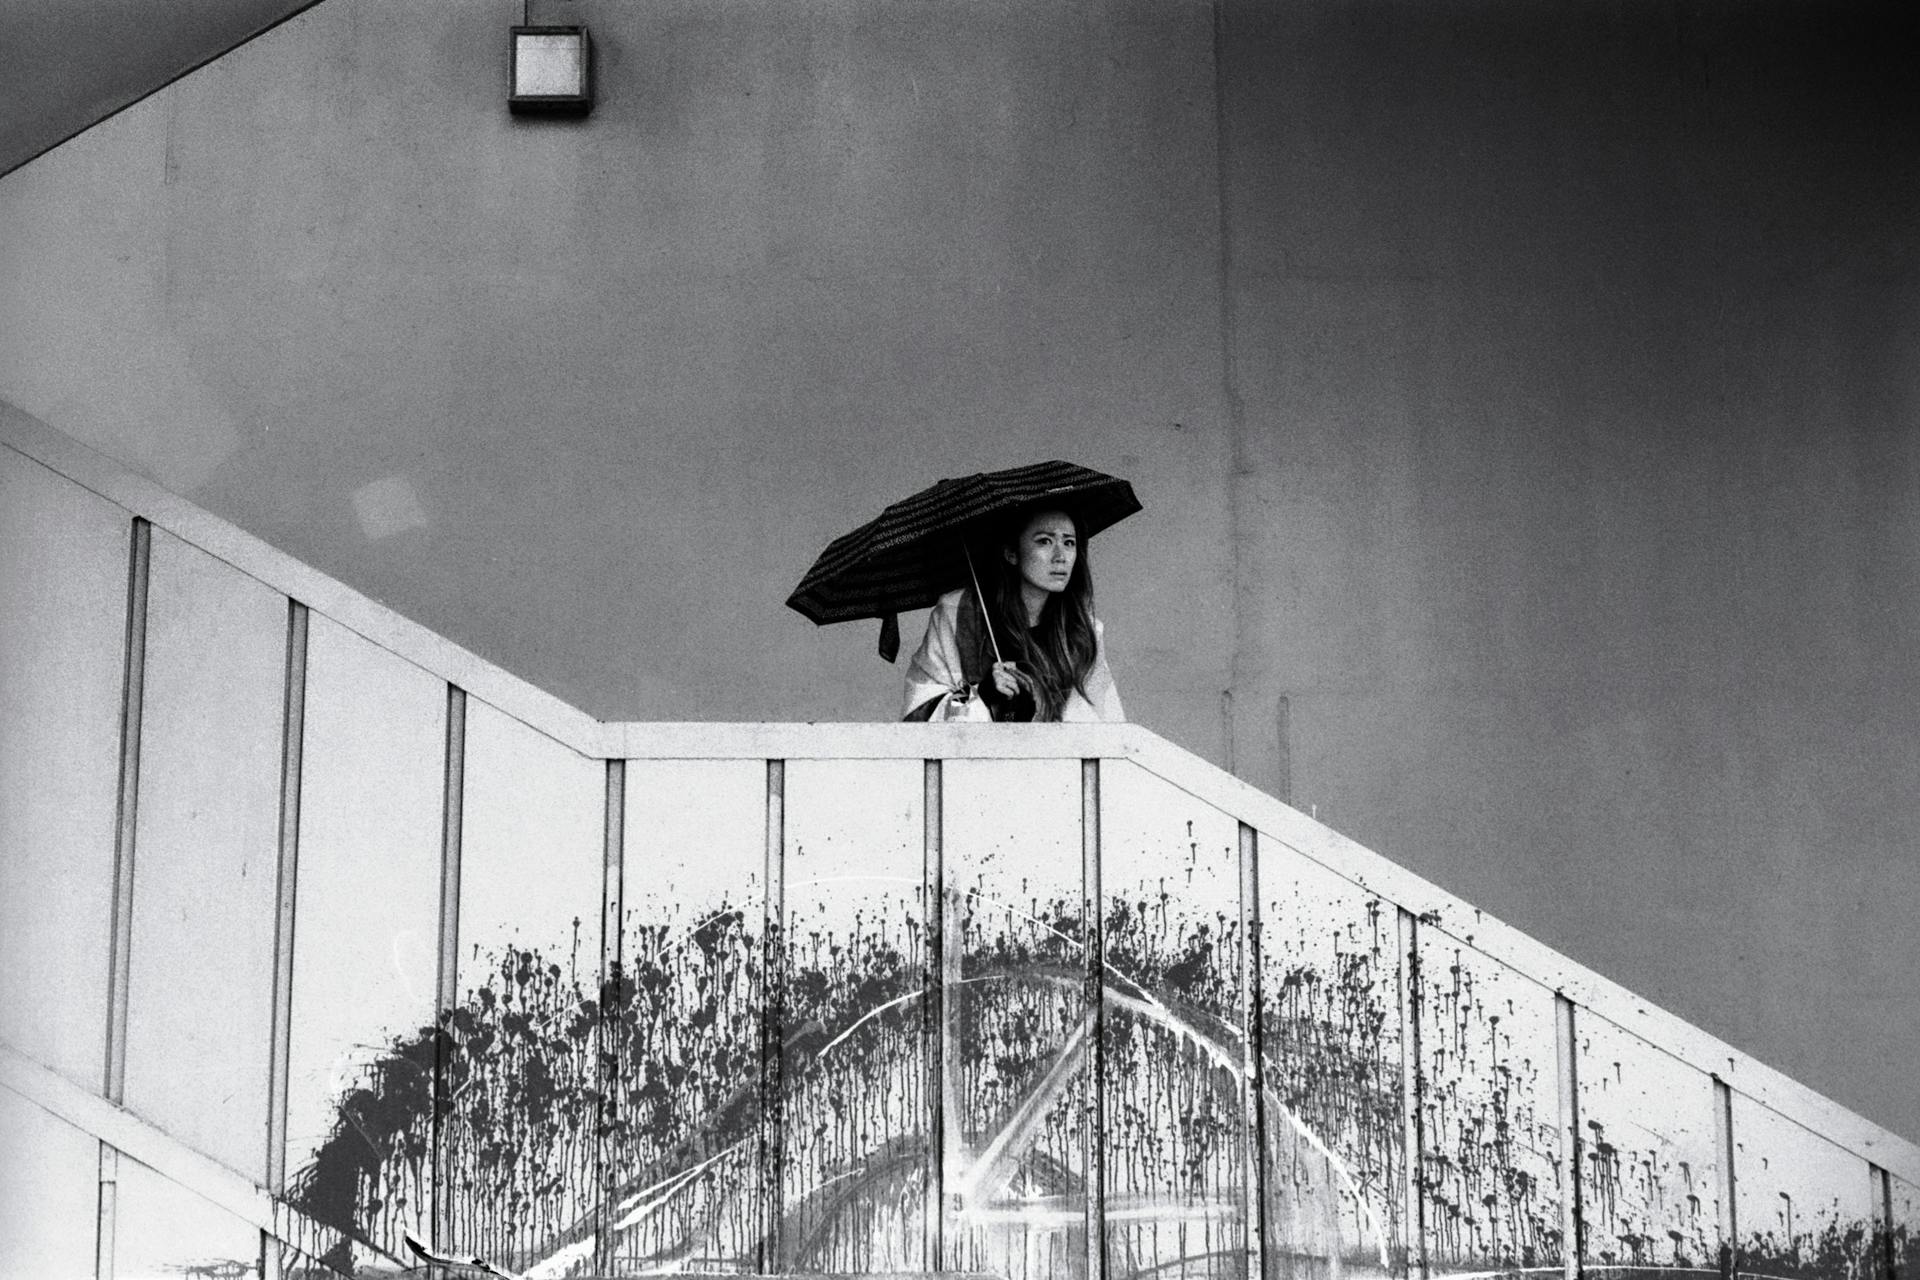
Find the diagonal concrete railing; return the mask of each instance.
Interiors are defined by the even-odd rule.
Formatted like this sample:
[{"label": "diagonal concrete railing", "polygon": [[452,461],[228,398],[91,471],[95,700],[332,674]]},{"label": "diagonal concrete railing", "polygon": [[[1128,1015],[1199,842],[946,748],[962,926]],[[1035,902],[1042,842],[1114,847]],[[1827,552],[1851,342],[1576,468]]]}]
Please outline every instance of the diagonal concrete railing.
[{"label": "diagonal concrete railing", "polygon": [[32,1156],[0,1191],[0,1259],[30,1259],[35,1272],[136,1275],[191,1268],[393,1270],[408,1260],[405,1235],[528,1274],[980,1270],[1010,1275],[1690,1272],[1859,1278],[1912,1273],[1920,1224],[1920,1150],[1138,726],[602,724],[3,405],[0,409],[0,802],[0,957],[17,977],[0,1009],[0,1126]]}]

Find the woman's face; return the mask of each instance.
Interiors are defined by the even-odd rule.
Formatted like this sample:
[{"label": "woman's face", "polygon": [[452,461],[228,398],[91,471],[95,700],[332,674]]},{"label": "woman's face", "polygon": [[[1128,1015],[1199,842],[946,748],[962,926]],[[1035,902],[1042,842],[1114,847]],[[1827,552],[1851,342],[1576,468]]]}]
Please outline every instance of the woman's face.
[{"label": "woman's face", "polygon": [[1016,565],[1023,583],[1044,592],[1057,593],[1065,590],[1075,567],[1078,555],[1078,541],[1074,521],[1062,511],[1044,511],[1036,514],[1023,527],[1015,547],[1005,552],[1009,563]]}]

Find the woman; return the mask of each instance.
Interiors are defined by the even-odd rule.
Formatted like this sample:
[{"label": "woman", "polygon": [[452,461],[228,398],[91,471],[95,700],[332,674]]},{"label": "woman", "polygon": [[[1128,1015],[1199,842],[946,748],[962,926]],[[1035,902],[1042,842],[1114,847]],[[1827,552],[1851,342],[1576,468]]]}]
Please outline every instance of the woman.
[{"label": "woman", "polygon": [[972,582],[941,597],[932,610],[926,633],[908,669],[905,720],[981,719],[969,704],[978,697],[993,720],[1121,721],[1125,715],[1105,657],[1102,624],[1094,615],[1089,566],[1073,516],[1059,509],[1040,509],[1014,517],[995,555],[975,558],[980,571],[979,594]]}]

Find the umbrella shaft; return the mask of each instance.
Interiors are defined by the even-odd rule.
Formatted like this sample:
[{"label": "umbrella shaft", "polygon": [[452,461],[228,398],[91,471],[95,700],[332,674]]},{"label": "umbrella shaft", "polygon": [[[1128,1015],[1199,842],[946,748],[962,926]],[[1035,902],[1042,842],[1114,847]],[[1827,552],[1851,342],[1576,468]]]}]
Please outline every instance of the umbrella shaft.
[{"label": "umbrella shaft", "polygon": [[967,560],[969,571],[980,607],[983,624],[986,628],[997,665],[1003,660],[997,642],[991,618],[991,612],[980,585],[969,546],[963,542],[962,546]]}]

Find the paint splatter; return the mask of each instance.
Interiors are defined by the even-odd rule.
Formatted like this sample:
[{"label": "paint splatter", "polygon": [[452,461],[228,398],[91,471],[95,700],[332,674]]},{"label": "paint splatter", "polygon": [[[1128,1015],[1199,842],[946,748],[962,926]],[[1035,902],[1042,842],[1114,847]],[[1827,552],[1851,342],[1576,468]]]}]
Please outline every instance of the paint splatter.
[{"label": "paint splatter", "polygon": [[[435,1243],[532,1275],[667,1272],[894,1272],[943,1265],[1027,1280],[1071,1280],[1086,1273],[1087,1123],[1098,1061],[1105,1260],[1111,1276],[1245,1280],[1250,1209],[1260,1213],[1268,1274],[1317,1280],[1403,1269],[1404,1122],[1395,912],[1375,899],[1296,892],[1273,899],[1262,920],[1258,1002],[1266,1146],[1250,1161],[1243,973],[1247,950],[1236,899],[1206,907],[1159,881],[1108,894],[1096,986],[1079,901],[1029,892],[1016,878],[950,886],[934,930],[914,893],[872,892],[837,930],[796,908],[783,935],[757,910],[724,900],[677,928],[654,903],[623,921],[619,960],[596,986],[582,957],[513,947],[484,955],[474,990],[434,1025],[391,1039],[338,1101],[332,1131],[292,1181],[286,1201],[322,1226],[399,1256],[401,1233],[437,1222],[448,1238]],[[1549,994],[1443,937],[1421,949],[1421,1187],[1436,1272],[1554,1267],[1563,1247]],[[1590,1226],[1608,1264],[1673,1273],[1712,1264],[1702,1226],[1655,1234],[1645,1205],[1687,1202],[1688,1174],[1612,1142],[1597,1124],[1583,1148]],[[1870,1280],[1878,1259],[1913,1257],[1909,1236],[1833,1221],[1746,1240],[1741,1270],[1798,1280]],[[339,1273],[353,1273],[353,1248],[338,1241],[308,1251]]]}]

